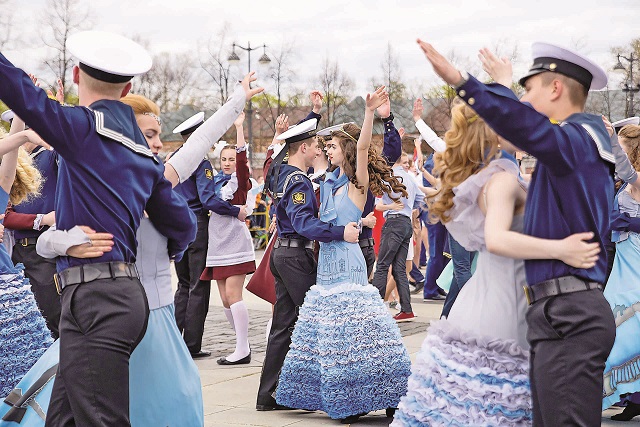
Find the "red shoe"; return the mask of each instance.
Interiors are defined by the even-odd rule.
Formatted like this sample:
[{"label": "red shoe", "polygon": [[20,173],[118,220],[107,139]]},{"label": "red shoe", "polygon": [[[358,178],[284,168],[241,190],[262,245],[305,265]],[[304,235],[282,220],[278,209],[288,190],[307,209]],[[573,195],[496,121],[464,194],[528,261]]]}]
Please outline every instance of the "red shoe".
[{"label": "red shoe", "polygon": [[404,312],[401,311],[392,318],[397,322],[401,322],[414,321],[412,320],[416,317],[412,312],[408,313]]}]

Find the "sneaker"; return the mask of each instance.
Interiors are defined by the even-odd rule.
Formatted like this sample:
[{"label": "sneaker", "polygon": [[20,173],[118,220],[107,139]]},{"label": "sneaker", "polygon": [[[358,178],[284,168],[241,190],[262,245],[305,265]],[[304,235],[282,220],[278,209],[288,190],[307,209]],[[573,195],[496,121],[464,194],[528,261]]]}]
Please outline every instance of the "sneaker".
[{"label": "sneaker", "polygon": [[389,304],[389,308],[398,309],[397,306],[398,308],[398,301],[393,300],[395,301],[390,301]]},{"label": "sneaker", "polygon": [[401,322],[414,321],[412,320],[416,317],[412,312],[408,313],[404,312],[401,311],[392,318],[397,322]]},{"label": "sneaker", "polygon": [[424,289],[424,281],[421,282],[417,282],[410,291],[411,294],[417,294]]}]

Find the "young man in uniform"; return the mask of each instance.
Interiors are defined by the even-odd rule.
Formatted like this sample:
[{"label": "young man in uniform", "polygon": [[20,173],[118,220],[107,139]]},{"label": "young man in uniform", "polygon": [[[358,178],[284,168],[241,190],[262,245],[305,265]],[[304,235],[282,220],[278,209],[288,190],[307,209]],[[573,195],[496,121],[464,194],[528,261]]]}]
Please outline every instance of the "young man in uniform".
[{"label": "young man in uniform", "polygon": [[60,360],[46,422],[47,426],[75,425],[90,426],[129,426],[129,357],[145,333],[148,316],[148,304],[135,267],[136,243],[135,234],[145,211],[155,227],[167,237],[170,257],[178,259],[195,236],[195,220],[185,201],[171,190],[171,184],[163,177],[164,167],[151,152],[136,122],[132,109],[118,101],[130,90],[130,79],[151,69],[151,57],[141,46],[119,35],[90,31],[73,34],[68,40],[67,48],[81,61],[73,70],[73,78],[78,87],[80,107],[67,107],[47,98],[45,91],[34,86],[30,78],[0,54],[0,98],[57,150],[60,157],[55,206],[57,227],[65,231],[81,223],[97,231],[109,231],[114,237],[114,247],[99,258],[85,259],[61,256],[57,261],[56,285],[61,293],[62,309],[60,324]]},{"label": "young man in uniform", "polygon": [[[275,392],[280,371],[291,342],[291,334],[297,318],[298,308],[302,305],[306,293],[316,282],[316,262],[313,252],[313,239],[325,242],[336,240],[344,240],[354,243],[358,241],[359,232],[356,222],[350,223],[343,227],[321,222],[317,217],[318,209],[312,183],[305,172],[313,165],[314,158],[318,155],[318,141],[314,138],[317,119],[310,119],[281,134],[278,138],[286,142],[282,155],[277,157],[269,168],[275,168],[275,174],[269,174],[277,200],[276,213],[278,237],[271,255],[270,267],[275,279],[276,295],[272,324],[262,371],[256,405],[256,409],[260,411],[279,409],[273,396]],[[286,152],[288,152],[288,164],[280,164]]]},{"label": "young man in uniform", "polygon": [[[600,116],[583,113],[589,89],[602,89],[608,81],[605,72],[590,60],[569,50],[545,43],[534,43],[532,47],[534,62],[529,71],[520,81],[526,92],[520,101],[511,90],[511,65],[485,49],[479,51],[484,67],[497,83],[486,85],[454,67],[428,43],[418,40],[419,45],[439,76],[456,88],[458,96],[474,109],[499,135],[539,159],[529,188],[525,213],[524,233],[541,238],[562,239],[573,233],[591,231],[602,250],[608,238],[610,214],[612,209],[614,160],[608,134]],[[600,426],[604,365],[615,339],[615,322],[610,308],[602,293],[607,263],[605,251],[601,250],[595,267],[588,269],[573,268],[557,260],[538,260],[524,261],[528,285],[524,288],[530,305],[527,313],[528,339],[531,346],[530,371],[534,426]],[[526,248],[514,248],[512,256],[526,259]]]}]

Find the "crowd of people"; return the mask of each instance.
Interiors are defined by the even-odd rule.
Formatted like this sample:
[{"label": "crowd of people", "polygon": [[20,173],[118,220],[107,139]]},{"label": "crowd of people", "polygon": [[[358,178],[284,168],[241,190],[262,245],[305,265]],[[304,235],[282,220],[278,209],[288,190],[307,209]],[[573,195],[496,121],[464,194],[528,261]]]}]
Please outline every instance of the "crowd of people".
[{"label": "crowd of people", "polygon": [[[613,418],[627,421],[640,414],[639,285],[636,270],[640,254],[640,119],[633,117],[610,124],[609,118],[583,113],[588,91],[606,86],[607,75],[593,60],[547,42],[533,44],[533,66],[519,81],[526,91],[520,100],[512,91],[512,64],[483,48],[478,55],[493,83],[485,84],[455,67],[430,44],[418,39],[418,45],[438,76],[457,91],[448,132],[440,137],[424,121],[422,100],[414,101],[413,118],[420,135],[415,141],[397,126],[384,85],[365,97],[363,124],[345,123],[318,130],[324,95],[311,91],[312,111],[294,126],[281,114],[259,181],[251,176],[243,125],[245,102],[262,91],[251,72],[235,87],[228,101],[206,120],[200,112],[173,129],[185,142],[163,162],[160,158],[162,122],[157,104],[131,92],[131,79],[151,69],[150,55],[138,44],[117,34],[89,31],[72,35],[67,46],[79,63],[72,70],[80,105],[65,106],[61,81],[55,95],[39,88],[38,81],[0,55],[0,99],[12,109],[1,116],[12,128],[0,141],[0,205],[6,206],[0,266],[0,426],[203,426],[202,388],[195,360],[212,356],[202,343],[212,281],[216,282],[225,316],[237,339],[233,352],[216,360],[220,366],[250,364],[249,312],[242,296],[245,287],[272,304],[273,316],[267,327],[267,347],[256,400],[257,411],[301,409],[326,412],[330,418],[352,424],[371,411],[385,410],[393,426],[600,426],[602,411],[615,404],[626,408]],[[425,342],[412,363],[397,323],[414,320],[411,293],[428,301],[443,300],[442,318],[430,324]],[[269,244],[258,266],[250,224],[269,230]],[[376,113],[385,128],[382,145],[371,142]],[[537,161],[533,174],[518,159],[523,152]],[[235,145],[217,142],[232,127],[237,132]],[[208,157],[212,148],[220,166],[216,171]],[[272,216],[263,222],[253,210]],[[172,262],[179,282],[172,284]]]}]

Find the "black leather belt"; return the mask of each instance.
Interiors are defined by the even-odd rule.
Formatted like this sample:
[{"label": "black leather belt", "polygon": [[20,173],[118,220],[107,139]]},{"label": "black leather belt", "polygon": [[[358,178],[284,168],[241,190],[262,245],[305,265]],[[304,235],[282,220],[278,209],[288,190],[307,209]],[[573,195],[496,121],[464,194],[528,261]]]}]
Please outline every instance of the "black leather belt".
[{"label": "black leather belt", "polygon": [[65,287],[71,285],[86,283],[96,280],[109,278],[113,279],[121,277],[138,278],[139,276],[135,264],[122,262],[106,262],[102,263],[87,264],[71,267],[66,269],[61,272],[54,275],[54,282],[59,295]]},{"label": "black leather belt", "polygon": [[375,242],[373,238],[364,238],[359,240],[359,246],[362,248],[374,247]]},{"label": "black leather belt", "polygon": [[313,241],[304,239],[284,238],[280,237],[274,244],[274,249],[279,247],[298,248],[313,249]]},{"label": "black leather belt", "polygon": [[583,280],[575,276],[564,276],[562,277],[556,278],[541,282],[532,286],[524,285],[524,291],[529,305],[543,298],[547,297],[576,292],[596,289],[603,290],[601,283]]},{"label": "black leather belt", "polygon": [[410,218],[408,216],[400,214],[388,214],[386,217],[386,219],[401,218],[407,218],[405,219],[410,220]]},{"label": "black leather belt", "polygon": [[37,241],[37,238],[35,237],[26,237],[28,238],[17,239],[15,243],[23,246],[36,245]]}]

